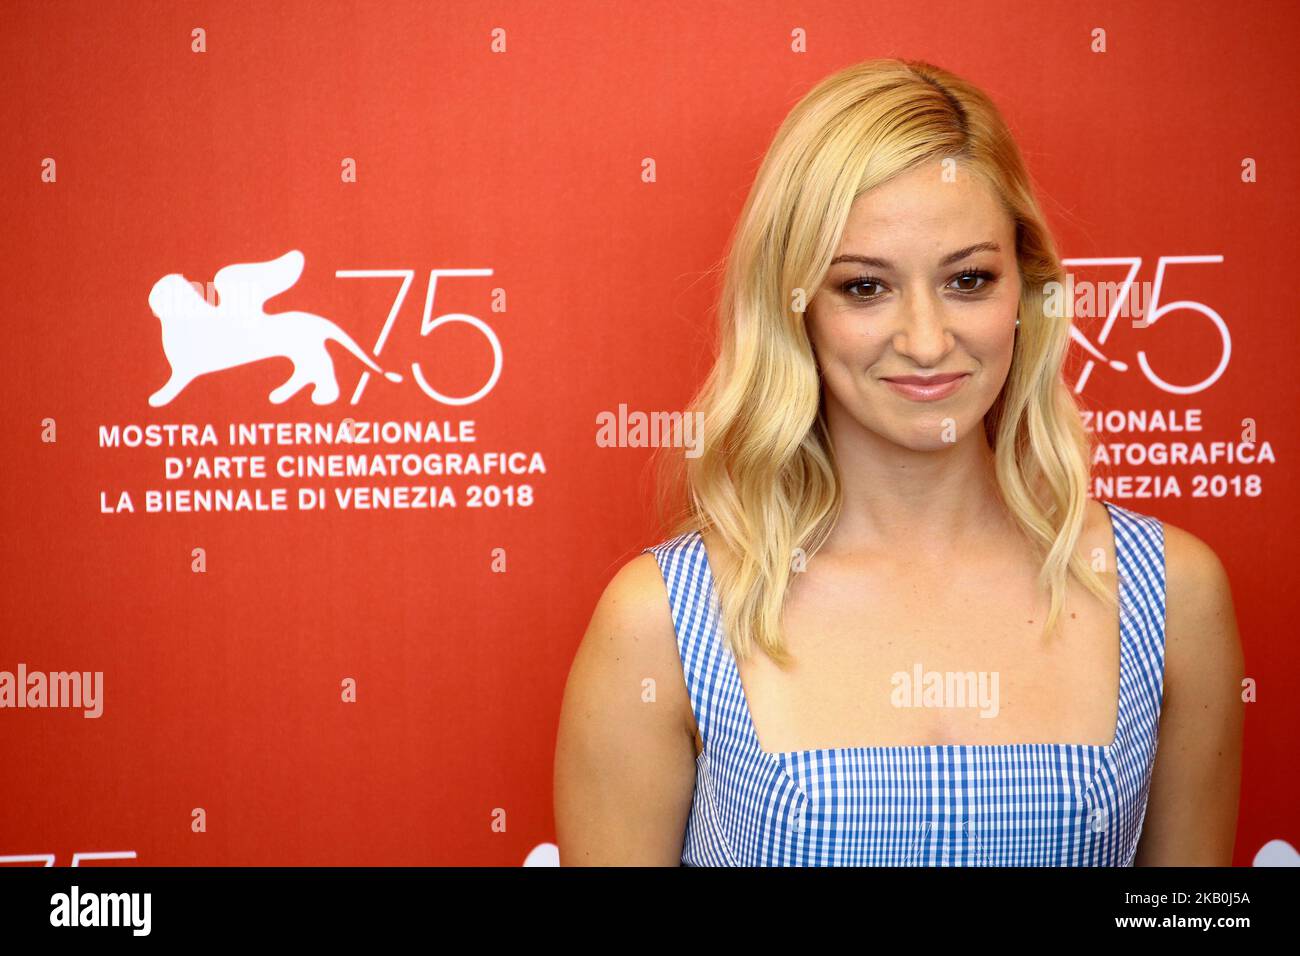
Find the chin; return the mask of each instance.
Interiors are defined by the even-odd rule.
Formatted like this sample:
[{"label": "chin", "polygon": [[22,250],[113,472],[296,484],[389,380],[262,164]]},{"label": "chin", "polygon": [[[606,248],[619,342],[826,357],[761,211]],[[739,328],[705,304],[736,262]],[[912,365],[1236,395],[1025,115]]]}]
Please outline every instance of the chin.
[{"label": "chin", "polygon": [[[898,444],[916,451],[938,451],[953,447],[962,442],[972,430],[970,416],[949,411],[945,412],[936,410],[896,424],[882,432]],[[981,424],[981,419],[975,418],[974,423]]]},{"label": "chin", "polygon": [[953,448],[965,438],[965,434],[960,431],[954,432],[954,440],[950,441],[943,440],[940,430],[936,429],[934,432],[920,433],[914,433],[910,440],[899,443],[912,450],[926,452],[941,451]]}]

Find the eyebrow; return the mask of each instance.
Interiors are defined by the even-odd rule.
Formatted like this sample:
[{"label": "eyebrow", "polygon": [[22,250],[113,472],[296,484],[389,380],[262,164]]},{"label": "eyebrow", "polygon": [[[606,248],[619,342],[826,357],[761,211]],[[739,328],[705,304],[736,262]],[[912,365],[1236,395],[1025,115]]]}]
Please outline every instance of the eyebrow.
[{"label": "eyebrow", "polygon": [[[999,252],[1001,248],[996,242],[984,241],[955,251],[947,255],[938,263],[939,267],[950,265],[976,252],[983,251]],[[852,262],[884,269],[891,269],[895,266],[887,260],[881,258],[849,254],[836,256],[831,262],[831,266],[841,262]]]}]

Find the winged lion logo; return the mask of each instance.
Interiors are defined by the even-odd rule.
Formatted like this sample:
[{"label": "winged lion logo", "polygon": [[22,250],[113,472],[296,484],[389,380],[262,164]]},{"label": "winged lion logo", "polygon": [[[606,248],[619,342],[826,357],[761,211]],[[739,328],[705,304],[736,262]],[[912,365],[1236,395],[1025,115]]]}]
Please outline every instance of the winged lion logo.
[{"label": "winged lion logo", "polygon": [[319,405],[333,403],[340,395],[333,364],[325,345],[330,339],[339,343],[372,370],[393,382],[402,382],[400,374],[383,370],[344,330],[327,318],[300,311],[265,313],[265,301],[292,287],[302,275],[305,261],[302,251],[292,250],[274,260],[226,265],[212,279],[220,302],[213,306],[181,275],[173,272],[156,281],[149,295],[149,305],[161,324],[163,350],[172,370],[167,383],[148,398],[150,406],[165,406],[197,377],[272,357],[287,357],[293,364],[293,375],[269,394],[271,403],[281,404],[310,384],[312,401]]}]

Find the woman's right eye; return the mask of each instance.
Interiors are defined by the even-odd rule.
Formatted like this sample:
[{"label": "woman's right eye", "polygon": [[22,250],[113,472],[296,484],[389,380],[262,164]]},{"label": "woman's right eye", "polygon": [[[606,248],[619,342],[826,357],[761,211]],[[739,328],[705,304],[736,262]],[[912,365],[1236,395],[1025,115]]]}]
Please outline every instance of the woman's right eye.
[{"label": "woman's right eye", "polygon": [[874,298],[879,296],[879,292],[869,292],[865,293],[854,290],[863,287],[878,287],[882,284],[878,280],[870,277],[859,277],[842,284],[841,289],[843,292],[851,297],[862,299]]}]

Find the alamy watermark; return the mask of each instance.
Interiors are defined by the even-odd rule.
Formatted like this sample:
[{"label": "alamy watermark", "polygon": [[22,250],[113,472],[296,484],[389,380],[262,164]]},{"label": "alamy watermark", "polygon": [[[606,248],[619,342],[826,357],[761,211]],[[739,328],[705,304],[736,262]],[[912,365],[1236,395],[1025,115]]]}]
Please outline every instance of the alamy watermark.
[{"label": "alamy watermark", "polygon": [[103,711],[103,672],[28,672],[26,664],[19,662],[17,672],[0,671],[0,708],[81,708],[85,718],[99,718]]},{"label": "alamy watermark", "polygon": [[954,672],[924,671],[921,663],[917,662],[911,672],[899,671],[892,675],[891,703],[896,707],[979,708],[981,717],[994,718],[999,712],[998,694],[999,672],[974,671]]},{"label": "alamy watermark", "polygon": [[68,893],[56,893],[51,898],[50,925],[56,927],[130,927],[134,936],[148,936],[151,931],[151,892],[81,892],[78,885],[72,885]]},{"label": "alamy watermark", "polygon": [[702,454],[704,422],[704,412],[654,412],[628,411],[626,404],[620,403],[616,412],[605,410],[596,415],[596,443],[600,447],[683,447],[687,458],[695,458]]},{"label": "alamy watermark", "polygon": [[1135,319],[1134,327],[1141,328],[1147,325],[1145,318],[1155,294],[1153,282],[1114,282],[1076,281],[1073,274],[1067,273],[1066,283],[1051,281],[1044,284],[1044,314],[1051,318],[1063,318],[1067,315],[1066,304],[1072,305],[1072,317],[1076,319],[1100,318],[1119,317]]}]

